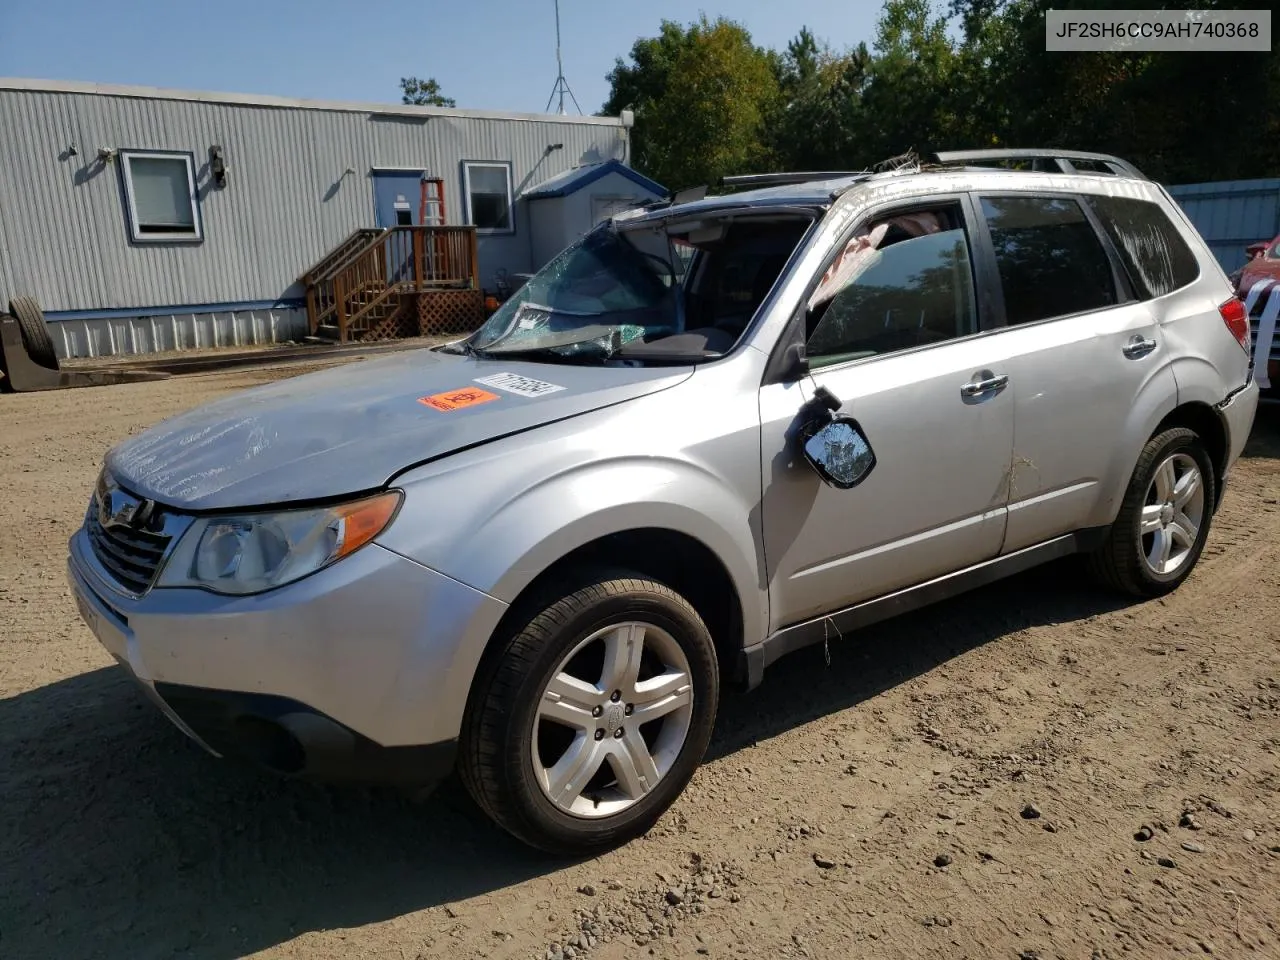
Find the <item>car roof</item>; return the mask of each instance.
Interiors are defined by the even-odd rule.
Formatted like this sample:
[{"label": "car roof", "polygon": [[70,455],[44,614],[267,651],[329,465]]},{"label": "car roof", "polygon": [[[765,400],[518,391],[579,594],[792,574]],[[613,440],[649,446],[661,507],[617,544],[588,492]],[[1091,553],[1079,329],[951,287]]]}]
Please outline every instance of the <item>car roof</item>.
[{"label": "car roof", "polygon": [[[752,183],[748,188],[681,201],[679,196],[618,215],[614,221],[620,225],[691,217],[738,208],[804,207],[825,209],[853,187],[889,180],[921,176],[954,174],[954,179],[972,178],[974,174],[1029,174],[1032,178],[1047,177],[1150,183],[1146,177],[1128,162],[1109,155],[1079,151],[1018,149],[939,152],[934,162],[923,162],[911,153],[885,162],[889,169],[842,172],[788,172],[723,178],[722,185],[733,187],[744,182]],[[1028,161],[1040,169],[1018,170],[987,164],[1019,160]],[[1106,167],[1107,172],[1076,168],[1083,161]],[[1027,189],[1027,180],[1012,176],[1009,184],[1016,189]]]}]

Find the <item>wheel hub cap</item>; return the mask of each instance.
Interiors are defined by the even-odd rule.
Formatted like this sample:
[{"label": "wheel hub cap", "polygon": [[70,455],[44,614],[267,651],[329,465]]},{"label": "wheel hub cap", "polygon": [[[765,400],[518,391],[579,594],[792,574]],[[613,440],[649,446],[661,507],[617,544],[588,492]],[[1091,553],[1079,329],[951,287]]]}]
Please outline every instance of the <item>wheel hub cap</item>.
[{"label": "wheel hub cap", "polygon": [[618,814],[648,794],[675,764],[687,740],[692,720],[693,690],[690,663],[677,641],[659,626],[641,622],[629,622],[605,627],[582,640],[563,658],[544,687],[533,721],[531,759],[534,776],[546,797],[564,813],[583,818],[599,818]]},{"label": "wheel hub cap", "polygon": [[625,707],[620,703],[609,703],[605,708],[603,716],[603,722],[604,728],[609,735],[613,735],[616,730],[623,724]]},{"label": "wheel hub cap", "polygon": [[1203,477],[1197,462],[1186,453],[1175,453],[1164,460],[1156,470],[1148,489],[1140,521],[1139,536],[1144,563],[1151,572],[1159,576],[1169,576],[1180,570],[1188,561],[1197,542],[1206,512],[1206,500]]}]

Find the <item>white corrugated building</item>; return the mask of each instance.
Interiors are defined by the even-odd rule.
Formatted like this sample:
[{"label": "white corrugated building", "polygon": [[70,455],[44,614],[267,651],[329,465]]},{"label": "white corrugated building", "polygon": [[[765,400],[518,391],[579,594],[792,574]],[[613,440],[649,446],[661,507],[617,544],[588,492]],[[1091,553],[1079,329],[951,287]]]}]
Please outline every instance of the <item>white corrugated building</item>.
[{"label": "white corrugated building", "polygon": [[[601,216],[619,206],[658,198],[663,189],[628,169],[630,118],[526,114],[385,104],[347,103],[66,82],[0,79],[0,308],[11,296],[33,295],[44,309],[60,356],[85,356],[300,338],[308,332],[308,290],[299,278],[345,243],[353,251],[382,229],[437,223],[476,228],[452,239],[448,257],[465,258],[471,286],[490,291],[502,276],[532,272]],[[456,275],[430,262],[418,266],[417,291],[430,288],[433,276]],[[403,249],[430,259],[436,240],[408,240]],[[348,300],[342,309],[353,316],[363,301]]]}]

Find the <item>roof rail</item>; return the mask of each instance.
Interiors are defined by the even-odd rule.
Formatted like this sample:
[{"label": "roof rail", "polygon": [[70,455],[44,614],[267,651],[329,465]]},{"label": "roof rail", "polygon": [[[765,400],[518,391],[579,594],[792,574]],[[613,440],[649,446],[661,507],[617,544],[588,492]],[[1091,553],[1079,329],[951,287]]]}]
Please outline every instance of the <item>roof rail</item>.
[{"label": "roof rail", "polygon": [[1079,170],[1072,161],[1087,161],[1102,165],[1110,173],[1144,180],[1149,179],[1127,161],[1108,154],[1068,150],[1007,148],[1003,149],[984,149],[936,152],[935,157],[938,163],[945,165],[976,163],[980,164],[985,161],[1014,160],[1037,160],[1046,161],[1056,166],[1056,171],[1064,173],[1099,172],[1087,170]]},{"label": "roof rail", "polygon": [[852,171],[779,172],[775,173],[750,174],[723,176],[718,183],[723,187],[753,187],[774,186],[825,181],[858,176],[865,176],[869,172],[865,170]]}]

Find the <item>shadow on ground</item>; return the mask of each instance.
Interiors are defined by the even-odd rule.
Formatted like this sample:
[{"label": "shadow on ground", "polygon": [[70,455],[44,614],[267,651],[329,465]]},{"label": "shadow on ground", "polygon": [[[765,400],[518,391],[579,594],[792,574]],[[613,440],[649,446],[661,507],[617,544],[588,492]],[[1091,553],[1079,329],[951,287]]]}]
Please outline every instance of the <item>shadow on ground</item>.
[{"label": "shadow on ground", "polygon": [[[179,955],[206,960],[224,960],[275,946],[305,931],[358,926],[499,889],[554,870],[563,864],[528,851],[489,824],[452,781],[423,804],[392,793],[327,789],[277,780],[207,756],[170,727],[118,669],[101,669],[0,702],[0,957],[144,958]],[[729,694],[722,706],[711,759],[854,705],[978,646],[1030,626],[1076,621],[1117,608],[1126,601],[1088,585],[1072,561],[1063,561],[832,642],[829,668],[819,647],[800,651],[771,668],[762,687],[749,694]],[[1248,457],[1280,458],[1280,418],[1275,407],[1262,413]]]}]

